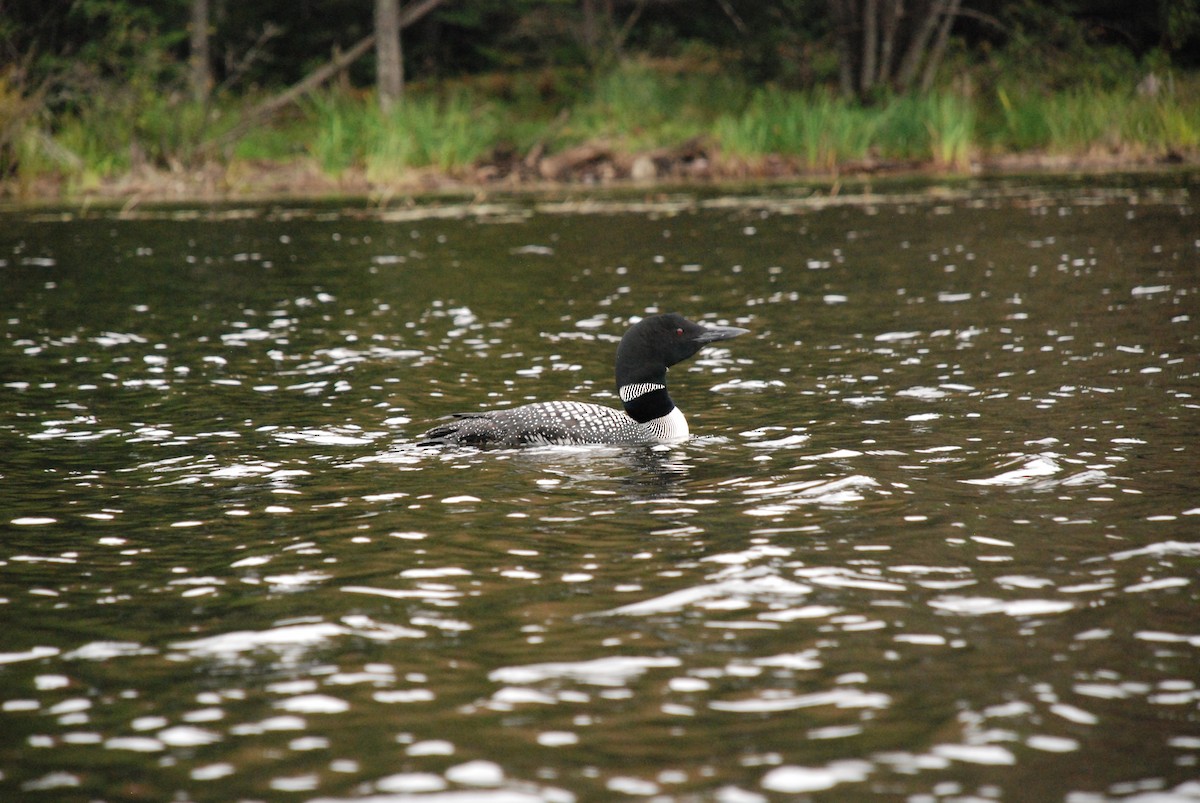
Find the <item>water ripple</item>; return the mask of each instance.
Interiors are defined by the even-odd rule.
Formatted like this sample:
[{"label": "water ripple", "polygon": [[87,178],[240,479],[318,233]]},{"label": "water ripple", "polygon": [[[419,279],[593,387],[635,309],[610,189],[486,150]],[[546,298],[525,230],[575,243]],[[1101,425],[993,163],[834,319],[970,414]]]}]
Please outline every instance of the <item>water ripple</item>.
[{"label": "water ripple", "polygon": [[[0,739],[0,796],[474,801],[650,799],[739,803],[808,796],[916,799],[1195,800],[1197,680],[1196,395],[1196,207],[1181,177],[1057,184],[983,180],[895,193],[781,187],[740,199],[677,191],[657,197],[418,203],[411,209],[332,205],[7,214],[0,239],[6,293],[1,344],[0,609],[11,623],[0,659],[0,708],[10,736]],[[448,413],[564,397],[615,405],[611,357],[628,322],[666,308],[746,326],[755,335],[675,368],[671,389],[698,437],[675,446],[477,451],[415,447],[417,432]]]}]

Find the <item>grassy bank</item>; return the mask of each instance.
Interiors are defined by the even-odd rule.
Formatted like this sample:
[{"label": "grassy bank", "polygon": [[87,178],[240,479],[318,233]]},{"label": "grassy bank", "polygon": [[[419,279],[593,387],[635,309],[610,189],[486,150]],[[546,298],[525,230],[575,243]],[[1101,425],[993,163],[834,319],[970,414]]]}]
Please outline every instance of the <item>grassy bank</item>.
[{"label": "grassy bank", "polygon": [[975,165],[1018,157],[1097,159],[1117,165],[1200,158],[1200,75],[1165,75],[1152,93],[1132,74],[1127,86],[1079,87],[1050,91],[1018,81],[986,89],[942,89],[926,95],[883,97],[869,107],[846,101],[825,90],[794,91],[770,85],[753,87],[722,72],[717,66],[631,62],[597,77],[580,72],[498,75],[436,86],[413,85],[404,103],[390,114],[381,113],[372,94],[333,88],[307,97],[299,106],[233,140],[222,140],[254,98],[208,105],[135,87],[52,120],[0,83],[2,193],[11,196],[76,196],[94,193],[239,194],[260,189],[263,175],[277,176],[277,192],[367,191],[448,181],[473,183],[640,178],[831,174],[902,166],[962,172]]}]

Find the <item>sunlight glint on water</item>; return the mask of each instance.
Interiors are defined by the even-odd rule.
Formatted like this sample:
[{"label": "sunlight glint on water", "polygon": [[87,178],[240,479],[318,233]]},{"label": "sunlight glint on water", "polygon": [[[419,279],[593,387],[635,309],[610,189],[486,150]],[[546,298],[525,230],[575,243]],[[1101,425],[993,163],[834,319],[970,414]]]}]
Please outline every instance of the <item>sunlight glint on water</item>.
[{"label": "sunlight glint on water", "polygon": [[[53,215],[6,213],[0,241],[5,336],[0,358],[1,611],[8,635],[0,651],[0,790],[7,799],[443,799],[561,801],[639,797],[680,800],[868,799],[1200,799],[1200,628],[1197,624],[1200,504],[1196,459],[1200,239],[1187,176],[1072,185],[990,183],[832,197],[805,189],[750,196],[675,195],[658,200],[530,201],[397,212],[267,207],[229,212]],[[678,447],[543,448],[489,452],[418,447],[418,435],[441,415],[561,397],[619,405],[611,380],[615,343],[632,319],[659,310],[753,330],[672,370],[671,390],[697,437]]]}]

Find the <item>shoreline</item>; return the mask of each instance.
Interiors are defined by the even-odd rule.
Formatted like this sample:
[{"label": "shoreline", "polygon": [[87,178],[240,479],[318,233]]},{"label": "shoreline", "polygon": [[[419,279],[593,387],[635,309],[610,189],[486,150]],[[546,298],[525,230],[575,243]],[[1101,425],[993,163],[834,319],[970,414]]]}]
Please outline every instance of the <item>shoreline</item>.
[{"label": "shoreline", "polygon": [[0,209],[95,206],[131,208],[145,204],[259,202],[286,200],[327,201],[345,198],[365,198],[378,205],[455,196],[472,196],[481,200],[494,195],[569,192],[650,191],[756,184],[777,185],[807,183],[835,186],[879,180],[961,180],[1000,177],[1088,176],[1165,173],[1200,167],[1200,154],[1135,155],[1116,153],[1057,154],[1013,153],[973,160],[966,171],[924,162],[866,162],[841,165],[831,171],[807,171],[785,156],[772,155],[753,161],[710,158],[683,149],[632,154],[615,152],[593,146],[581,146],[529,165],[488,161],[475,166],[471,175],[453,174],[430,169],[414,170],[394,182],[372,182],[361,169],[349,169],[336,176],[324,172],[310,159],[302,158],[287,162],[255,162],[211,163],[191,170],[136,169],[81,189],[69,187],[69,179],[43,177],[22,185],[11,180],[0,182]]}]

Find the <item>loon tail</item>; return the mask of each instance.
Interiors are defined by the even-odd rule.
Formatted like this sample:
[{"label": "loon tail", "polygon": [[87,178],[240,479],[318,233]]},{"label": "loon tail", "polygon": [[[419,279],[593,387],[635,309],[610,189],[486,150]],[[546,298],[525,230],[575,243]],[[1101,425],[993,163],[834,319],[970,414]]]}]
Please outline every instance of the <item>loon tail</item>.
[{"label": "loon tail", "polygon": [[480,445],[493,444],[502,439],[500,429],[487,413],[456,413],[451,416],[452,420],[434,427],[424,432],[418,446],[453,445]]}]

